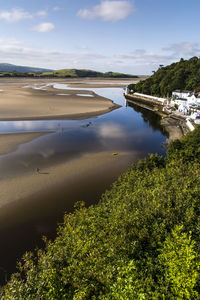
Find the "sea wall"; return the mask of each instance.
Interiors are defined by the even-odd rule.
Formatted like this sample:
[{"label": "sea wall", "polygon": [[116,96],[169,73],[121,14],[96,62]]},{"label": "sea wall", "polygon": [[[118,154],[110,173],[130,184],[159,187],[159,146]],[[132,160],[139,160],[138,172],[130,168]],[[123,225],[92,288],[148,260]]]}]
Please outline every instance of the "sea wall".
[{"label": "sea wall", "polygon": [[140,93],[136,93],[132,94],[126,94],[124,95],[127,100],[131,102],[131,101],[138,102],[149,105],[149,106],[153,107],[157,106],[156,107],[160,109],[158,110],[162,109],[164,104],[167,104],[167,100],[147,95],[139,94]]}]

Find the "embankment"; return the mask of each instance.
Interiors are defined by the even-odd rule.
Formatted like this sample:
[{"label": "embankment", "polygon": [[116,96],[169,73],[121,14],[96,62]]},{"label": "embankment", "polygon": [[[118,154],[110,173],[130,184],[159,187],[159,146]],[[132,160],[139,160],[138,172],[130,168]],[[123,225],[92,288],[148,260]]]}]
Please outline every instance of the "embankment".
[{"label": "embankment", "polygon": [[144,96],[138,95],[134,95],[126,94],[124,95],[128,103],[129,102],[135,104],[148,110],[154,111],[154,112],[162,116],[161,122],[161,126],[162,125],[169,136],[169,142],[176,139],[179,139],[189,131],[185,118],[173,114],[169,114],[169,113],[163,111],[163,103],[160,102],[155,99],[157,98],[149,98]]}]

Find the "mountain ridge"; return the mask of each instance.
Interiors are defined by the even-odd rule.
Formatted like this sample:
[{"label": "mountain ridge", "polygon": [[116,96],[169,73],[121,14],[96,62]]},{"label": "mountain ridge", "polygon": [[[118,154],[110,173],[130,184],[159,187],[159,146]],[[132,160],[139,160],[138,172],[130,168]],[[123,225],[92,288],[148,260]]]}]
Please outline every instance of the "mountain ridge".
[{"label": "mountain ridge", "polygon": [[11,64],[9,63],[0,63],[0,72],[15,72],[24,73],[29,72],[40,73],[44,72],[53,71],[52,69],[43,68],[35,67],[24,66]]}]

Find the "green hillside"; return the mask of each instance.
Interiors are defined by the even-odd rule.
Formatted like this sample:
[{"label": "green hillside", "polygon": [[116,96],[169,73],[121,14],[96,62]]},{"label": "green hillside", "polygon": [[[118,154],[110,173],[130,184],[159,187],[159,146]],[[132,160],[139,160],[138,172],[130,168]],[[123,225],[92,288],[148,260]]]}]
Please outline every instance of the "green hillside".
[{"label": "green hillside", "polygon": [[135,85],[130,85],[129,88],[136,92],[152,95],[166,97],[171,95],[172,91],[177,89],[186,90],[195,90],[200,91],[200,58],[196,57],[192,57],[191,59],[187,60],[181,59],[178,63],[173,63],[168,66],[159,68],[152,76],[145,80],[140,82]]},{"label": "green hillside", "polygon": [[59,226],[57,238],[52,242],[46,242],[45,250],[40,250],[34,255],[30,253],[25,254],[22,262],[18,264],[19,272],[15,274],[1,291],[1,299],[10,300],[18,299],[22,300],[37,299],[51,300],[60,299],[99,299],[103,300],[164,299],[200,299],[200,175],[200,126],[180,141],[176,140],[170,144],[166,158],[153,155],[146,159],[141,160],[113,184],[112,189],[104,194],[99,204],[86,208],[81,204],[77,205],[76,209],[73,213],[65,215],[63,225]]},{"label": "green hillside", "polygon": [[45,72],[40,75],[42,77],[61,77],[61,78],[65,77],[74,78],[89,77],[93,77],[112,78],[137,78],[138,76],[127,74],[120,73],[114,72],[108,72],[104,73],[91,70],[79,69],[65,69],[61,70],[58,70],[50,72]]},{"label": "green hillside", "polygon": [[4,68],[0,66],[0,77],[24,77],[45,78],[87,78],[85,77],[94,78],[139,78],[139,76],[133,75],[114,72],[108,72],[104,73],[91,70],[79,69],[66,69],[52,71],[52,70],[43,71],[46,69],[33,68],[25,67],[17,68],[17,66],[12,65],[14,67],[10,68],[6,68],[10,70],[11,71],[6,71],[6,70],[5,66]]}]

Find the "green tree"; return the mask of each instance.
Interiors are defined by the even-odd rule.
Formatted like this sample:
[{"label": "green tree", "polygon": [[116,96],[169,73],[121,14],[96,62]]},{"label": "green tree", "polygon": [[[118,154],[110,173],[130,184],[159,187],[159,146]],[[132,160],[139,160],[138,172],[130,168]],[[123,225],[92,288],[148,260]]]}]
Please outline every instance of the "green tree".
[{"label": "green tree", "polygon": [[128,300],[139,299],[137,300],[147,299],[144,292],[141,282],[137,279],[138,273],[134,263],[132,260],[128,263],[124,263],[124,266],[118,269],[119,273],[116,281],[111,288],[110,299],[122,300],[126,299]]},{"label": "green tree", "polygon": [[159,259],[164,273],[164,277],[162,278],[161,287],[164,287],[165,291],[164,293],[167,298],[172,299],[199,299],[199,295],[196,289],[197,283],[199,279],[199,268],[200,266],[197,253],[195,251],[195,242],[191,239],[191,234],[188,236],[186,233],[182,232],[184,226],[176,226],[172,232],[171,236],[167,237],[163,247],[159,256]]}]

